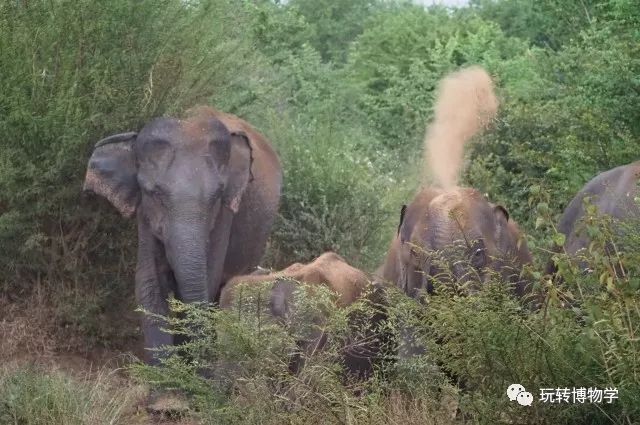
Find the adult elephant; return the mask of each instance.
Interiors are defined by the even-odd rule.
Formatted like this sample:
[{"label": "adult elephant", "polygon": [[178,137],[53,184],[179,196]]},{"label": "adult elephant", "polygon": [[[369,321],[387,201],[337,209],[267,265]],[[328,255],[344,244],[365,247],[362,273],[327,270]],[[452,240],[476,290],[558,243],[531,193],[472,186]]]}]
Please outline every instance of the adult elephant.
[{"label": "adult elephant", "polygon": [[481,67],[469,67],[450,74],[439,83],[434,109],[434,118],[428,127],[424,141],[425,171],[431,174],[429,180],[407,208],[403,206],[397,234],[378,273],[384,279],[395,283],[408,294],[416,298],[422,289],[432,293],[436,282],[447,280],[465,283],[470,281],[479,284],[486,281],[491,271],[500,273],[505,281],[513,283],[517,294],[522,296],[528,288],[520,278],[522,266],[531,261],[531,256],[517,226],[504,207],[492,204],[475,189],[461,187],[458,183],[464,155],[464,147],[474,136],[487,127],[497,113],[499,104],[490,75]]},{"label": "adult elephant", "polygon": [[[563,213],[559,222],[557,231],[565,235],[564,251],[573,256],[589,246],[591,239],[580,224],[586,214],[584,206],[585,198],[589,198],[589,202],[595,207],[598,215],[611,217],[614,221],[614,231],[618,227],[615,222],[628,222],[640,219],[640,208],[636,200],[639,195],[638,183],[640,179],[640,161],[610,169],[598,175],[588,182],[584,187],[571,201]],[[547,273],[554,273],[557,269],[552,261],[547,268]],[[582,268],[587,269],[587,264],[582,264]],[[613,248],[609,243],[608,252]],[[556,247],[558,252],[562,247]]]},{"label": "adult elephant", "polygon": [[[326,252],[308,264],[296,263],[281,271],[268,274],[237,276],[230,280],[223,289],[220,299],[220,306],[224,309],[233,309],[244,285],[255,285],[269,282],[273,283],[268,298],[270,314],[275,319],[286,322],[295,310],[294,293],[302,283],[315,287],[322,286],[337,294],[336,306],[342,309],[360,300],[369,304],[371,308],[367,313],[355,312],[350,316],[349,324],[359,335],[348,342],[343,350],[342,357],[346,370],[350,375],[365,378],[371,374],[374,364],[381,360],[387,343],[385,335],[374,335],[376,326],[386,319],[385,306],[385,288],[381,285],[371,285],[369,277],[362,271],[350,265],[340,256],[333,252]],[[324,317],[316,317],[317,322],[308,338],[297,342],[301,352],[308,356],[325,345],[327,335],[320,329]],[[291,360],[291,371],[298,371],[304,359],[297,356]]]},{"label": "adult elephant", "polygon": [[524,296],[529,290],[526,280],[521,278],[522,267],[533,260],[516,223],[512,220],[504,207],[490,203],[475,189],[458,187],[453,189],[427,188],[420,191],[408,206],[403,206],[397,234],[392,242],[384,263],[376,273],[385,280],[396,283],[407,295],[418,297],[422,292],[432,293],[439,282],[473,283],[472,287],[478,287],[494,273],[498,273],[503,281],[512,284],[516,295]]},{"label": "adult elephant", "polygon": [[[246,122],[235,116],[207,107],[198,107],[188,113],[187,119],[157,118],[145,125],[139,133],[131,132],[110,136],[98,142],[89,161],[83,190],[96,193],[110,201],[125,218],[136,216],[138,227],[138,244],[135,293],[138,304],[151,313],[165,316],[168,312],[167,296],[172,291],[177,299],[188,303],[217,301],[221,288],[227,280],[256,266],[262,256],[279,203],[282,181],[282,169],[277,155],[267,139]],[[173,336],[161,330],[163,321],[145,315],[143,322],[145,348],[151,349],[173,344]],[[162,354],[153,349],[149,363],[156,364]]]},{"label": "adult elephant", "polygon": [[[517,226],[504,207],[490,203],[477,190],[468,188],[441,189],[432,187],[421,190],[410,204],[402,207],[400,222],[397,233],[391,244],[384,262],[376,273],[381,279],[395,284],[411,297],[419,299],[425,294],[431,294],[438,291],[439,285],[461,285],[476,291],[493,275],[498,274],[502,281],[511,284],[515,296],[522,297],[530,293],[529,282],[522,277],[523,266],[532,262],[527,245]],[[401,324],[398,345],[398,357],[406,359],[422,354],[427,350],[424,345],[416,341],[416,330],[413,325]]]}]

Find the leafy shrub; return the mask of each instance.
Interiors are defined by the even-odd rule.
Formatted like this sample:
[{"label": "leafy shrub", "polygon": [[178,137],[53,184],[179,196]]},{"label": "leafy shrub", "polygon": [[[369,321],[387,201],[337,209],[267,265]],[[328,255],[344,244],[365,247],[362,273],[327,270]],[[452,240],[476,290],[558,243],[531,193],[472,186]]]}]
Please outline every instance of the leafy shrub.
[{"label": "leafy shrub", "polygon": [[[536,215],[530,213],[531,207],[543,202],[551,208],[550,222],[556,222],[556,218],[579,189],[597,173],[637,160],[636,141],[639,135],[637,123],[631,119],[640,105],[634,76],[638,71],[637,41],[624,32],[615,35],[607,25],[595,25],[553,54],[539,49],[531,50],[526,57],[502,63],[499,68],[502,75],[507,76],[502,87],[504,101],[501,107],[501,114],[493,131],[488,133],[471,149],[466,181],[508,206],[514,217],[532,231],[538,227],[535,223]],[[526,76],[526,81],[517,81],[512,77],[519,73]]]},{"label": "leafy shrub", "polygon": [[[350,422],[384,423],[392,419],[405,419],[412,423],[429,420],[442,413],[438,401],[430,401],[428,397],[441,398],[433,379],[414,387],[413,399],[400,393],[409,375],[394,374],[392,385],[375,377],[369,382],[352,381],[343,374],[342,354],[346,342],[357,345],[358,325],[354,328],[348,318],[354,313],[373,312],[374,306],[359,302],[346,309],[336,309],[334,294],[323,288],[302,286],[295,293],[291,316],[283,321],[274,321],[269,313],[268,294],[272,283],[243,288],[232,310],[222,311],[173,302],[172,311],[183,314],[181,318],[169,318],[173,331],[196,338],[183,346],[170,349],[171,354],[160,367],[134,366],[133,373],[156,388],[177,389],[189,395],[197,418],[206,423],[339,423]],[[298,342],[324,331],[328,337],[323,349],[299,352]],[[293,374],[288,367],[296,352],[305,359],[297,374]],[[414,375],[410,377],[416,383],[420,377]],[[441,377],[431,372],[428,378]]]},{"label": "leafy shrub", "polygon": [[[457,68],[471,64],[492,64],[507,60],[524,52],[526,47],[521,41],[505,37],[497,25],[475,16],[439,8],[425,9],[417,5],[402,4],[376,15],[352,46],[348,67],[352,82],[360,88],[359,102],[368,117],[367,125],[375,129],[380,136],[382,144],[407,153],[409,157],[418,150],[427,120],[431,117],[431,106],[436,85],[443,76]],[[493,65],[488,68],[493,72]]]},{"label": "leafy shrub", "polygon": [[[456,418],[481,423],[630,423],[638,414],[638,394],[640,383],[636,359],[640,352],[640,345],[634,334],[640,315],[637,271],[639,234],[628,237],[616,257],[609,252],[613,235],[607,220],[597,219],[593,209],[586,218],[586,225],[593,242],[580,259],[556,253],[561,279],[555,281],[540,276],[535,286],[545,300],[539,307],[514,298],[510,289],[496,274],[477,292],[467,295],[446,281],[436,282],[437,292],[421,301],[409,298],[395,289],[388,289],[385,322],[376,330],[389,332],[396,341],[410,328],[426,353],[409,359],[393,356],[394,362],[384,363],[370,379],[362,382],[346,381],[341,376],[340,348],[348,329],[349,310],[332,309],[326,294],[302,290],[291,307],[326,317],[324,330],[330,336],[327,349],[306,357],[304,366],[298,375],[291,374],[287,367],[290,354],[296,350],[295,341],[301,339],[299,329],[311,322],[294,315],[284,323],[269,321],[266,287],[252,288],[233,311],[208,310],[208,315],[194,314],[199,319],[178,322],[178,329],[199,329],[201,340],[188,347],[188,358],[173,356],[159,369],[142,367],[142,376],[153,384],[164,384],[197,394],[197,412],[214,423],[307,422],[316,423],[318,415],[326,423],[380,423],[403,417],[402,409],[409,408],[409,421]],[[616,388],[619,396],[610,403],[564,403],[560,405],[540,402],[541,388],[574,388]],[[216,386],[201,375],[202,367],[221,366],[210,360],[222,357],[238,366],[228,376],[232,391],[212,391]],[[510,401],[505,394],[507,386],[518,382],[534,395],[533,405],[526,409]],[[578,260],[587,262],[590,272],[580,272]],[[180,311],[195,312],[192,306],[180,306]],[[619,264],[625,264],[625,274],[620,272]],[[360,310],[369,307],[356,304]]]},{"label": "leafy shrub", "polygon": [[397,186],[396,177],[382,165],[388,156],[381,152],[378,158],[370,156],[365,148],[369,139],[357,129],[349,129],[331,121],[320,118],[316,121],[291,122],[283,121],[272,137],[280,143],[279,151],[283,161],[285,172],[285,182],[279,216],[271,239],[270,254],[274,264],[284,266],[296,261],[309,261],[327,250],[336,251],[358,265],[374,266],[381,258],[389,238],[393,231],[391,226],[396,225],[401,200],[394,201],[407,190],[392,192]]},{"label": "leafy shrub", "polygon": [[[227,110],[241,109],[259,74],[259,55],[250,53],[248,40],[242,37],[243,5],[224,0],[189,2],[174,0],[132,2],[127,0],[105,2],[53,0],[52,1],[2,2],[0,6],[0,93],[0,269],[0,291],[18,299],[27,299],[32,288],[43,286],[53,294],[50,298],[61,310],[56,318],[60,329],[74,328],[94,341],[118,340],[117,332],[109,327],[123,316],[113,309],[115,305],[130,311],[132,294],[135,242],[134,223],[124,223],[106,203],[81,201],[80,194],[87,160],[94,142],[107,135],[137,129],[151,117],[168,113],[179,113],[199,102],[212,103]],[[100,320],[113,312],[117,319]],[[244,66],[253,58],[256,68]]]}]

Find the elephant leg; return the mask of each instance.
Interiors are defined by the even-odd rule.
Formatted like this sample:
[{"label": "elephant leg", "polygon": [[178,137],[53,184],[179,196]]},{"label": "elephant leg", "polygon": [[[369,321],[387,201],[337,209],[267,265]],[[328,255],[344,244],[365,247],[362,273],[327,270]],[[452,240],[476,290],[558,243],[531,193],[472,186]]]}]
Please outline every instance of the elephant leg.
[{"label": "elephant leg", "polygon": [[259,185],[249,185],[247,192],[243,198],[239,211],[234,215],[225,264],[223,281],[237,275],[245,274],[250,270],[258,265],[263,255],[270,232],[277,213],[277,204],[266,204],[259,193],[261,189]]},{"label": "elephant leg", "polygon": [[[168,278],[166,274],[171,272],[158,266],[158,261],[163,261],[162,246],[153,236],[143,220],[138,220],[138,255],[135,282],[136,280],[135,291],[137,304],[147,312],[156,315],[167,316],[169,312],[167,300],[168,294]],[[142,327],[144,338],[144,348],[150,351],[147,358],[149,364],[157,365],[164,354],[157,350],[162,346],[173,345],[173,338],[171,334],[165,332],[160,328],[167,328],[166,320],[144,314],[142,321]]]}]

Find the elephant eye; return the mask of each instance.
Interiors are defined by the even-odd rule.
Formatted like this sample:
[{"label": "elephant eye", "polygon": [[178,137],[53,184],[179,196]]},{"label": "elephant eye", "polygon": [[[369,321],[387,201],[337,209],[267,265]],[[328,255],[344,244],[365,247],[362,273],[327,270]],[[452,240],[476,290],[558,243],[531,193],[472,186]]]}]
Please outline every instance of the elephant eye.
[{"label": "elephant eye", "polygon": [[164,196],[165,192],[162,188],[157,185],[151,185],[147,186],[142,187],[145,192],[149,195],[153,197],[159,198],[163,196]]},{"label": "elephant eye", "polygon": [[483,266],[486,262],[485,248],[483,247],[479,247],[474,250],[471,257],[471,263],[474,267],[479,268]]},{"label": "elephant eye", "polygon": [[212,201],[219,199],[222,195],[224,190],[224,186],[222,183],[218,185],[217,189],[214,190],[216,191],[211,192],[209,196],[209,200]]}]

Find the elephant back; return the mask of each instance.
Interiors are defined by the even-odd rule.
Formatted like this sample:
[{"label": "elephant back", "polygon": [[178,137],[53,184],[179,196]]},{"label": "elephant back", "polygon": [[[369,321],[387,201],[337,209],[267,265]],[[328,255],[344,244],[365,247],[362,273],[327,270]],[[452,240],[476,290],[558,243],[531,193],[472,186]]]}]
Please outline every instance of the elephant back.
[{"label": "elephant back", "polygon": [[597,208],[598,214],[602,216],[607,215],[617,220],[626,220],[640,217],[640,209],[635,201],[639,191],[637,185],[640,178],[640,161],[626,165],[620,166],[602,173],[592,179],[584,187],[571,201],[563,213],[558,225],[558,231],[566,236],[565,247],[568,254],[575,254],[581,249],[586,247],[589,243],[588,238],[579,231],[579,222],[585,215],[584,204],[585,198],[589,197],[589,202]]}]

